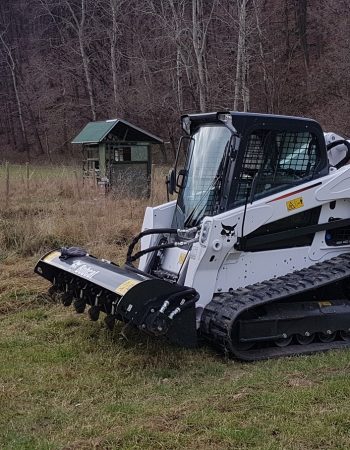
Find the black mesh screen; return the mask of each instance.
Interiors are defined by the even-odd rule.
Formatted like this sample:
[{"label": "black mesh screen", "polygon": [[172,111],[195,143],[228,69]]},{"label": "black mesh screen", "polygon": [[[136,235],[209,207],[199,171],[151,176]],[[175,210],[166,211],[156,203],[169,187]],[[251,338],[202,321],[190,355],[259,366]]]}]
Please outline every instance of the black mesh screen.
[{"label": "black mesh screen", "polygon": [[235,203],[240,203],[252,195],[254,200],[260,198],[298,184],[306,178],[312,178],[315,171],[319,151],[317,139],[310,132],[281,132],[273,130],[257,130],[252,133],[248,139],[239,176],[238,186],[235,197]]},{"label": "black mesh screen", "polygon": [[330,246],[336,246],[349,245],[350,243],[350,228],[348,227],[343,227],[338,229],[332,230],[328,230],[325,234],[325,240],[327,245]]}]

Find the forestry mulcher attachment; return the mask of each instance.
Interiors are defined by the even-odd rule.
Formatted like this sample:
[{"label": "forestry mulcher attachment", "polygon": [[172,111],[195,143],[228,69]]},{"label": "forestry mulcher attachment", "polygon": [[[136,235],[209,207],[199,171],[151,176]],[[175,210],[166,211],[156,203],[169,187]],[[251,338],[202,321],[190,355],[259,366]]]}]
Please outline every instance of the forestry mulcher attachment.
[{"label": "forestry mulcher attachment", "polygon": [[[169,194],[178,193],[177,200],[146,209],[142,231],[130,244],[124,269],[106,260],[99,260],[78,248],[65,248],[48,253],[38,263],[34,271],[53,283],[51,291],[59,292],[64,305],[74,304],[77,312],[82,312],[89,304],[89,317],[96,321],[101,311],[106,314],[105,320],[110,329],[118,319],[151,335],[165,336],[171,341],[187,347],[195,346],[198,338],[205,338],[224,351],[242,360],[255,360],[279,356],[350,347],[350,164],[350,143],[343,136],[323,132],[318,122],[303,118],[231,112],[183,115],[182,126],[186,134],[181,138],[175,165],[166,180]],[[141,250],[134,252],[137,242],[141,241]],[[138,269],[133,263],[139,259]]]}]

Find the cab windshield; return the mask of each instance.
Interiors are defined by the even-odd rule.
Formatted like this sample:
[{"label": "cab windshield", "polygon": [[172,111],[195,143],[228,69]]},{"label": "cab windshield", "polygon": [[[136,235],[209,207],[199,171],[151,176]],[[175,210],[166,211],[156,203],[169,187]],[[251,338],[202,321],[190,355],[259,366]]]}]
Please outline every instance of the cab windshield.
[{"label": "cab windshield", "polygon": [[224,162],[225,151],[228,150],[231,138],[231,132],[227,127],[220,125],[206,125],[200,127],[192,136],[187,153],[186,170],[183,186],[179,194],[176,211],[174,219],[174,226],[179,227],[190,227],[198,225],[205,216],[210,216],[214,214],[219,204],[219,199],[218,194],[221,185]]}]

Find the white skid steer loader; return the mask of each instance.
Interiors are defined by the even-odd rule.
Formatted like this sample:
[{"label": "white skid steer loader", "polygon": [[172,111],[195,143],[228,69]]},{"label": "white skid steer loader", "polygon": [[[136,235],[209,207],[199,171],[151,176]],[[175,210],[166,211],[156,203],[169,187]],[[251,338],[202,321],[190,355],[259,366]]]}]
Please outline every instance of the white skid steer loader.
[{"label": "white skid steer loader", "polygon": [[[232,112],[216,112],[182,116],[182,126],[186,134],[181,138],[175,165],[166,180],[169,194],[178,193],[178,199],[146,210],[142,230],[129,247],[125,265],[122,269],[109,261],[97,259],[80,248],[64,248],[50,252],[38,262],[35,272],[52,282],[51,292],[59,292],[65,306],[73,303],[77,312],[82,312],[89,304],[89,317],[97,321],[101,311],[106,314],[105,323],[112,329],[116,320],[128,323],[151,335],[164,336],[178,345],[193,347],[199,338],[205,338],[224,351],[240,359],[249,361],[286,355],[307,353],[350,346],[350,164],[350,144],[348,140],[333,133],[324,134],[318,122],[304,118]],[[135,245],[141,239],[141,251],[134,253]],[[138,269],[133,263],[139,259]]]}]

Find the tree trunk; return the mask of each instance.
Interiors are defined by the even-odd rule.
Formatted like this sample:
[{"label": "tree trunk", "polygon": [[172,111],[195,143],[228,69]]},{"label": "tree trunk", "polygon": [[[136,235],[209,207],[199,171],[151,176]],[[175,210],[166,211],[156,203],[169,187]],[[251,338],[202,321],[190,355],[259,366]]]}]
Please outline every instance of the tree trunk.
[{"label": "tree trunk", "polygon": [[1,34],[0,38],[3,45],[5,49],[8,59],[8,65],[10,70],[13,88],[14,90],[16,102],[19,121],[21,130],[22,138],[22,144],[27,155],[28,163],[30,160],[30,151],[29,146],[26,129],[23,117],[23,113],[22,104],[19,93],[17,80],[16,75],[16,64],[14,59],[12,55],[12,51],[5,41]]},{"label": "tree trunk", "polygon": [[90,71],[89,64],[89,59],[85,49],[85,41],[84,43],[85,36],[84,32],[85,28],[86,8],[86,0],[81,0],[80,12],[81,14],[80,20],[79,20],[70,3],[69,0],[66,0],[65,3],[67,7],[70,12],[72,18],[72,22],[70,24],[76,33],[78,38],[80,54],[82,59],[84,73],[89,100],[92,118],[95,122],[96,118],[96,111],[95,102],[92,84]]},{"label": "tree trunk", "polygon": [[238,37],[237,52],[236,71],[235,82],[234,105],[234,110],[237,110],[240,106],[240,100],[244,101],[243,102],[243,108],[247,107],[247,99],[249,95],[246,91],[248,89],[246,77],[248,68],[247,67],[248,61],[246,41],[246,24],[247,6],[248,0],[237,0],[238,8]]},{"label": "tree trunk", "polygon": [[[39,154],[45,154],[44,149],[42,144],[38,127],[38,120],[35,116],[31,103],[31,100],[29,99],[27,89],[25,89],[27,88],[23,89],[24,101],[25,99],[24,104],[29,115],[31,129],[32,129],[38,146],[39,152]],[[24,85],[24,83],[22,80],[22,85]]]},{"label": "tree trunk", "polygon": [[200,111],[205,113],[206,107],[206,101],[205,70],[204,59],[205,39],[206,39],[205,35],[201,29],[201,25],[203,22],[203,8],[201,0],[192,0],[192,36],[193,44],[196,60],[198,76],[199,105]]},{"label": "tree trunk", "polygon": [[309,49],[307,37],[307,17],[308,7],[307,0],[298,0],[296,4],[297,8],[297,22],[299,38],[303,54],[305,66],[306,74],[308,74],[309,60]]},{"label": "tree trunk", "polygon": [[264,48],[263,39],[263,35],[261,26],[260,21],[259,10],[257,0],[253,0],[254,7],[255,19],[257,29],[259,46],[259,52],[261,61],[261,65],[263,74],[263,86],[266,108],[267,113],[273,113],[273,105],[272,107],[274,101],[270,92],[268,88],[268,77],[266,65],[266,58]]},{"label": "tree trunk", "polygon": [[181,56],[181,52],[179,48],[177,49],[176,70],[177,98],[178,108],[180,112],[182,112],[184,108],[183,103],[183,92],[182,83],[183,85],[182,76],[182,69]]},{"label": "tree trunk", "polygon": [[114,107],[116,115],[118,110],[119,104],[118,97],[118,90],[117,67],[116,57],[117,39],[117,0],[110,0],[110,4],[112,15],[112,26],[110,42],[110,47],[111,67],[113,87],[114,103]]},{"label": "tree trunk", "polygon": [[246,112],[249,110],[250,106],[250,95],[248,82],[249,72],[249,63],[246,46],[245,45],[245,50],[243,55],[242,70],[242,93],[243,111]]},{"label": "tree trunk", "polygon": [[89,63],[87,54],[86,53],[84,45],[83,34],[81,30],[79,30],[79,43],[80,51],[82,59],[84,71],[88,94],[90,103],[91,113],[93,121],[96,121],[96,112],[95,103],[92,85],[89,67]]}]

